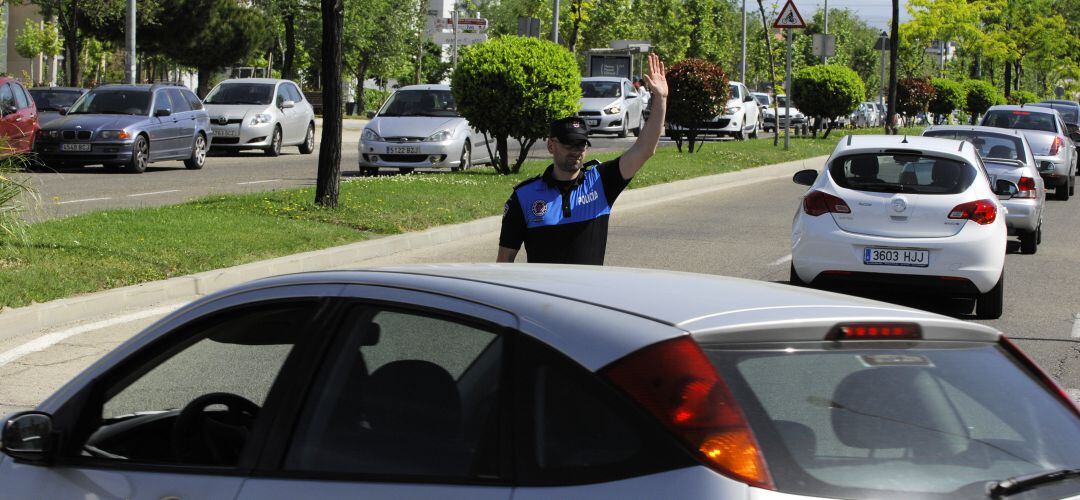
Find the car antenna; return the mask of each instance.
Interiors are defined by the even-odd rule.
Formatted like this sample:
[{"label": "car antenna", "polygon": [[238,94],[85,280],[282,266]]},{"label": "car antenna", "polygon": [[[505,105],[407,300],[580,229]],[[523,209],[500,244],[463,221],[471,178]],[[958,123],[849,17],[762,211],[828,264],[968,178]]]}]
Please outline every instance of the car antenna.
[{"label": "car antenna", "polygon": [[907,144],[908,142],[907,134],[906,133],[902,141],[900,142],[903,144]]},{"label": "car antenna", "polygon": [[853,135],[849,134],[847,138],[847,144],[849,147],[852,143],[852,139]]}]

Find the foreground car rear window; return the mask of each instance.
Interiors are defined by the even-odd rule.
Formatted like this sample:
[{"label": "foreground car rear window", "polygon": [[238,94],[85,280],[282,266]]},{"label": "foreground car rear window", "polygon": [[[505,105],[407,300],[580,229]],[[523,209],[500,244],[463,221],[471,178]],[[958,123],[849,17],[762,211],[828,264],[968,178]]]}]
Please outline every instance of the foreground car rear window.
[{"label": "foreground car rear window", "polygon": [[[985,497],[987,482],[1033,473],[1080,466],[1080,421],[1071,410],[1015,363],[999,346],[991,344],[944,342],[901,343],[892,341],[837,347],[835,343],[743,347],[736,349],[706,347],[705,351],[733,391],[754,430],[779,492],[835,498],[936,498]],[[1080,481],[1066,481],[1035,491],[1040,494],[1066,486],[1080,492]]]},{"label": "foreground car rear window", "polygon": [[939,194],[956,194],[964,191],[970,186],[976,175],[975,168],[965,163],[955,160],[917,154],[883,154],[870,153],[845,156],[834,159],[830,167],[830,172],[835,182],[842,187],[855,190],[892,193]]}]

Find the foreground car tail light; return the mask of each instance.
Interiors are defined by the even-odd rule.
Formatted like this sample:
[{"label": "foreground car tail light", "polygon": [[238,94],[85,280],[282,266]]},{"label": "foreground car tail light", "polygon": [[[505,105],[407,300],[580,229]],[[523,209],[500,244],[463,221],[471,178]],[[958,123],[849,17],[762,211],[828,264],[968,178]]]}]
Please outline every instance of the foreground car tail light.
[{"label": "foreground car tail light", "polygon": [[995,221],[997,209],[995,204],[990,200],[978,200],[971,202],[965,203],[958,205],[951,210],[948,215],[948,219],[968,219],[982,225],[990,224]]},{"label": "foreground car tail light", "polygon": [[850,208],[843,199],[823,192],[815,190],[807,194],[804,199],[803,206],[805,213],[812,216],[818,216],[827,213],[851,213]]},{"label": "foreground car tail light", "polygon": [[1036,198],[1036,186],[1035,179],[1030,177],[1021,177],[1017,185],[1018,187],[1018,191],[1014,198]]},{"label": "foreground car tail light", "polygon": [[824,340],[917,340],[922,338],[921,326],[914,323],[851,323],[835,325],[827,334]]},{"label": "foreground car tail light", "polygon": [[1008,338],[1002,335],[999,341],[1000,346],[1015,358],[1031,372],[1035,374],[1040,382],[1049,389],[1071,410],[1078,416],[1080,416],[1080,407],[1054,379],[1039,367],[1037,363]]},{"label": "foreground car tail light", "polygon": [[1048,156],[1057,156],[1061,147],[1064,142],[1061,136],[1056,136],[1052,143],[1049,151]]},{"label": "foreground car tail light", "polygon": [[727,386],[695,341],[687,335],[644,348],[604,368],[600,373],[637,402],[695,453],[704,464],[722,474],[761,488],[774,489],[763,455],[738,403]]}]

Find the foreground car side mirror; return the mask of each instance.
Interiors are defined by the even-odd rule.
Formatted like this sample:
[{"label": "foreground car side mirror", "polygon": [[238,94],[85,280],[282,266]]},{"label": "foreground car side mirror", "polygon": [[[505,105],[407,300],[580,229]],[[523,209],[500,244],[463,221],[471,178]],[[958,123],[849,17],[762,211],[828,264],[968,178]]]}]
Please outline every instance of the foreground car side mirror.
[{"label": "foreground car side mirror", "polygon": [[1001,179],[996,181],[995,192],[1000,198],[1007,199],[1018,193],[1018,187],[1013,183],[1007,180]]},{"label": "foreground car side mirror", "polygon": [[14,458],[35,462],[45,462],[51,457],[53,445],[53,428],[51,416],[43,412],[27,411],[11,415],[3,424],[3,428],[0,432],[0,451]]},{"label": "foreground car side mirror", "polygon": [[807,169],[796,172],[793,177],[793,182],[803,185],[810,186],[815,182],[818,175],[817,171],[811,169]]},{"label": "foreground car side mirror", "polygon": [[171,115],[173,111],[169,108],[160,108],[155,111],[154,116],[159,117],[166,117]]},{"label": "foreground car side mirror", "polygon": [[1076,142],[1080,142],[1080,131],[1074,131],[1069,134],[1069,135],[1072,140]]},{"label": "foreground car side mirror", "polygon": [[67,114],[69,109],[68,107],[61,107],[58,111],[59,114],[63,116]]},{"label": "foreground car side mirror", "polygon": [[372,119],[376,116],[376,112],[374,111],[368,111],[366,114],[366,115],[368,119]]},{"label": "foreground car side mirror", "polygon": [[743,102],[750,102],[754,101],[754,100],[753,96],[748,95],[743,98]]},{"label": "foreground car side mirror", "polygon": [[295,107],[295,102],[291,100],[286,100],[282,102],[280,106],[282,109],[286,109]]}]

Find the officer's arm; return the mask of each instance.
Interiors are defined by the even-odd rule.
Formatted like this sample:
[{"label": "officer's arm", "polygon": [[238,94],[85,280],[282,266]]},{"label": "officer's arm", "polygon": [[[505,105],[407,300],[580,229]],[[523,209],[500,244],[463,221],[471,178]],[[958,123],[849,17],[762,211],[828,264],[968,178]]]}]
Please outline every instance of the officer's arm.
[{"label": "officer's arm", "polygon": [[514,262],[519,249],[513,249],[500,246],[498,250],[498,253],[496,262],[501,263],[505,263]]},{"label": "officer's arm", "polygon": [[650,116],[633,146],[619,160],[620,172],[625,180],[632,178],[655,152],[662,132],[666,113],[668,90],[664,66],[655,53],[650,53],[649,58],[649,74],[645,76],[649,88],[653,95],[652,99]]}]

